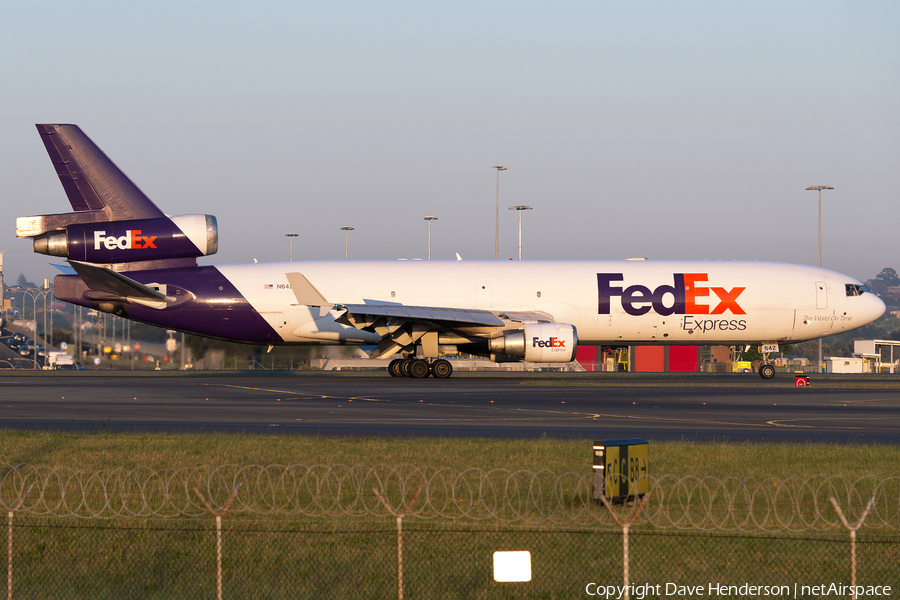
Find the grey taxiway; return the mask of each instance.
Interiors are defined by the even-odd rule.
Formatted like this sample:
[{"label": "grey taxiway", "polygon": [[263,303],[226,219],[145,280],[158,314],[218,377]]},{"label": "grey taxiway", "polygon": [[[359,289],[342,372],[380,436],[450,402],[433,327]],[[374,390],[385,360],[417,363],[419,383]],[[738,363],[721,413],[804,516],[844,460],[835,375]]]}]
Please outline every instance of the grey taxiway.
[{"label": "grey taxiway", "polygon": [[391,378],[385,374],[304,372],[276,373],[101,373],[49,374],[9,372],[0,377],[0,427],[6,429],[84,431],[222,431],[287,433],[335,436],[559,437],[589,439],[640,437],[650,439],[807,441],[900,443],[900,376],[813,377],[809,388],[796,388],[791,374],[765,382],[753,375],[676,377],[636,375],[547,376],[531,375],[476,376],[459,375],[447,380]]}]

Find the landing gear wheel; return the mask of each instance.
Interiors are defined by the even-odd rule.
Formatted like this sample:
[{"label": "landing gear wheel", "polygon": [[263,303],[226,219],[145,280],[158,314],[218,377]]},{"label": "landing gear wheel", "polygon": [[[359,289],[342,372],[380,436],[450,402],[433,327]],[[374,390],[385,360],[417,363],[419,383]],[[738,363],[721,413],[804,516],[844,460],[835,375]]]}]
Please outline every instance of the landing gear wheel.
[{"label": "landing gear wheel", "polygon": [[389,363],[388,370],[389,374],[393,377],[402,377],[401,366],[402,359],[395,359]]},{"label": "landing gear wheel", "polygon": [[451,363],[444,359],[438,359],[432,363],[431,368],[432,375],[436,378],[449,378],[453,371]]},{"label": "landing gear wheel", "polygon": [[408,368],[409,376],[416,378],[427,378],[430,372],[428,363],[425,360],[413,359]]},{"label": "landing gear wheel", "polygon": [[775,373],[775,368],[770,364],[762,364],[759,368],[759,375],[764,379],[770,379],[774,377]]},{"label": "landing gear wheel", "polygon": [[411,377],[410,366],[416,360],[412,358],[405,358],[400,361],[399,370],[401,377]]}]

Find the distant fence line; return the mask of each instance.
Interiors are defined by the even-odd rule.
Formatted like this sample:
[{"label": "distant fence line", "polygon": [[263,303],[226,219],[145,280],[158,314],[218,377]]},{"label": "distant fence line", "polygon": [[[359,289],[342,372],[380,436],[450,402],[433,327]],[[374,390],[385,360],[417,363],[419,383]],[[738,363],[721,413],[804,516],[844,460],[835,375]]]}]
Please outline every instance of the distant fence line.
[{"label": "distant fence line", "polygon": [[[497,469],[465,469],[408,465],[280,465],[258,466],[229,465],[158,469],[141,466],[129,469],[92,470],[38,465],[0,463],[0,501],[8,508],[24,496],[18,515],[104,519],[150,517],[204,516],[208,513],[196,490],[214,506],[223,506],[238,489],[228,514],[366,518],[389,516],[372,489],[377,489],[394,507],[404,506],[417,490],[421,490],[408,518],[432,520],[444,519],[544,525],[582,525],[618,527],[609,512],[592,499],[593,474]],[[823,531],[842,527],[829,498],[835,498],[849,519],[861,513],[871,497],[875,499],[864,528],[900,531],[900,476],[880,478],[871,475],[854,478],[820,475],[807,478],[764,478],[651,476],[651,497],[641,520],[663,529],[738,531]]]}]

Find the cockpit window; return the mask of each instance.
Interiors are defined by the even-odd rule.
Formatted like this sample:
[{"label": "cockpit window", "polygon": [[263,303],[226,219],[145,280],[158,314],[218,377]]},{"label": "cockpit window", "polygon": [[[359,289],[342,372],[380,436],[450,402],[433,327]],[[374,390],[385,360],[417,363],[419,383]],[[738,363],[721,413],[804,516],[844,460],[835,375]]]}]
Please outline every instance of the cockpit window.
[{"label": "cockpit window", "polygon": [[859,284],[845,284],[846,294],[848,296],[859,296],[864,293],[869,292],[865,285]]}]

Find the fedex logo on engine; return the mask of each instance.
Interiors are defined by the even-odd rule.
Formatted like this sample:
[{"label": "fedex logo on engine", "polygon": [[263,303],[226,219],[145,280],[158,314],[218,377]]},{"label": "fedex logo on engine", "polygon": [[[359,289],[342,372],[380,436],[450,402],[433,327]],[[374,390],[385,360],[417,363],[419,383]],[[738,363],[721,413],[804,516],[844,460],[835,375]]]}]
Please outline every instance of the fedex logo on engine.
[{"label": "fedex logo on engine", "polygon": [[142,230],[126,230],[126,235],[121,237],[107,236],[105,231],[94,231],[94,250],[101,250],[101,245],[108,250],[123,249],[156,249],[155,241],[158,236],[141,236]]},{"label": "fedex logo on engine", "polygon": [[737,300],[746,287],[727,288],[702,285],[708,281],[708,273],[673,273],[673,285],[662,285],[651,291],[648,287],[641,285],[633,285],[623,288],[611,283],[623,280],[623,273],[598,273],[598,314],[610,314],[611,297],[618,296],[624,311],[631,316],[640,316],[652,310],[661,315],[666,316],[674,314],[686,315],[711,314],[709,315],[723,314],[728,311],[735,315],[746,314]]},{"label": "fedex logo on engine", "polygon": [[542,340],[537,337],[533,337],[533,347],[548,348],[565,348],[565,340],[560,339],[556,337],[550,337],[549,340]]}]

